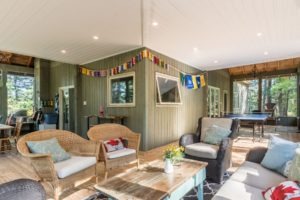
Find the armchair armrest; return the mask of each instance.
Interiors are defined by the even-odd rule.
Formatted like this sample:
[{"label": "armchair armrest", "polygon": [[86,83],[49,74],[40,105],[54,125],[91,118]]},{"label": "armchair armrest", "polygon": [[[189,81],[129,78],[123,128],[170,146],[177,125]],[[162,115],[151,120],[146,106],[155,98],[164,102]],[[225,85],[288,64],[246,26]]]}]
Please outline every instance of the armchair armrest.
[{"label": "armchair armrest", "polygon": [[246,157],[246,161],[248,161],[256,163],[261,163],[261,162],[263,159],[267,151],[267,148],[265,147],[254,147],[256,148],[252,148],[247,154]]},{"label": "armchair armrest", "polygon": [[69,151],[71,153],[75,155],[82,156],[94,156],[98,159],[99,158],[100,142],[85,140],[86,141],[82,141],[72,147]]},{"label": "armchair armrest", "polygon": [[41,181],[48,181],[53,182],[58,180],[54,166],[54,164],[50,154],[27,154],[26,156],[30,158],[31,162],[31,164],[33,167],[38,176],[43,180]]},{"label": "armchair armrest", "polygon": [[128,148],[135,149],[137,153],[139,151],[140,139],[140,134],[136,133],[129,133],[131,134],[127,134],[125,138],[123,138],[128,140]]},{"label": "armchair armrest", "polygon": [[185,134],[181,136],[179,142],[179,146],[183,146],[184,147],[190,144],[196,143],[200,141],[199,140],[196,134],[190,133],[186,134]]},{"label": "armchair armrest", "polygon": [[233,143],[232,139],[230,138],[224,138],[221,142],[219,146],[219,149],[217,155],[217,160],[219,163],[223,163],[222,162],[227,156],[231,156],[232,143]]}]

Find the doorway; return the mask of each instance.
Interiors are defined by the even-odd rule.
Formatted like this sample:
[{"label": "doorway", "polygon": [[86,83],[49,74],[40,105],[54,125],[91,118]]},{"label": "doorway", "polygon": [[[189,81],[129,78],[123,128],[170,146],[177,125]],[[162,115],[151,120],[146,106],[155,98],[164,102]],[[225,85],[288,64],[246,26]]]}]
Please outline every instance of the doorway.
[{"label": "doorway", "polygon": [[59,129],[63,130],[67,130],[73,132],[75,132],[75,115],[74,117],[75,109],[75,101],[74,90],[74,86],[69,86],[65,87],[60,87],[59,90]]},{"label": "doorway", "polygon": [[227,90],[223,90],[223,113],[224,115],[228,113],[228,91]]}]

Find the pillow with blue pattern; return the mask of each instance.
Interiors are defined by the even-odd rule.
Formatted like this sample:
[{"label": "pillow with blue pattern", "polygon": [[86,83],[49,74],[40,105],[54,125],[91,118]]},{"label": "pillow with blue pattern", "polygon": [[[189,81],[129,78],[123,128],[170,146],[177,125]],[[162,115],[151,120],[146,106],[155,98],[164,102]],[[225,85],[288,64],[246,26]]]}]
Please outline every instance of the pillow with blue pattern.
[{"label": "pillow with blue pattern", "polygon": [[203,141],[205,143],[216,145],[219,145],[224,138],[226,138],[230,135],[231,131],[232,130],[225,129],[227,128],[220,127],[216,125],[212,125],[212,126],[208,128],[205,134],[205,137]]},{"label": "pillow with blue pattern", "polygon": [[39,141],[28,141],[26,142],[29,149],[31,153],[42,154],[51,154],[52,160],[53,158],[54,163],[69,159],[70,158],[71,158],[70,154],[68,153],[61,147],[56,138],[53,138],[51,139]]}]

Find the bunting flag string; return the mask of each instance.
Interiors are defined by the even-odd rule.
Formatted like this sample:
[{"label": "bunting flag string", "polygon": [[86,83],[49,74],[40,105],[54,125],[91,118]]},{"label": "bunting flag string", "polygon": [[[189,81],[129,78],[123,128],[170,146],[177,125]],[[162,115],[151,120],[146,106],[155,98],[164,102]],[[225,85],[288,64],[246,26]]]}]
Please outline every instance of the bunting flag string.
[{"label": "bunting flag string", "polygon": [[170,69],[171,68],[178,72],[179,72],[181,85],[187,88],[188,89],[195,89],[203,87],[206,86],[204,73],[202,73],[198,75],[193,75],[186,73],[171,65],[167,63],[163,60],[157,56],[155,55],[150,51],[146,49],[145,49],[132,58],[128,61],[118,66],[109,69],[95,70],[88,69],[88,68],[83,66],[79,67],[79,73],[80,73],[87,76],[98,77],[105,77],[109,75],[114,75],[122,73],[132,68],[138,63],[142,61],[143,59],[147,59],[154,63],[155,64],[169,71]]}]

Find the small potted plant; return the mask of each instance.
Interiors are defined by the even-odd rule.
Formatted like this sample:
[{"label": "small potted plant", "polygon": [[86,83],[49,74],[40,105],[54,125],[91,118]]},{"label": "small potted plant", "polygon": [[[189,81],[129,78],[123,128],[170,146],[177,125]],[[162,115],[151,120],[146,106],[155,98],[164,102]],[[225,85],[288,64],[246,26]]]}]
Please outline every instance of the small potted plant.
[{"label": "small potted plant", "polygon": [[179,161],[183,158],[184,154],[184,148],[182,146],[180,147],[173,145],[169,145],[166,150],[165,149],[164,154],[165,167],[164,169],[165,173],[172,173],[173,171],[173,164]]}]

